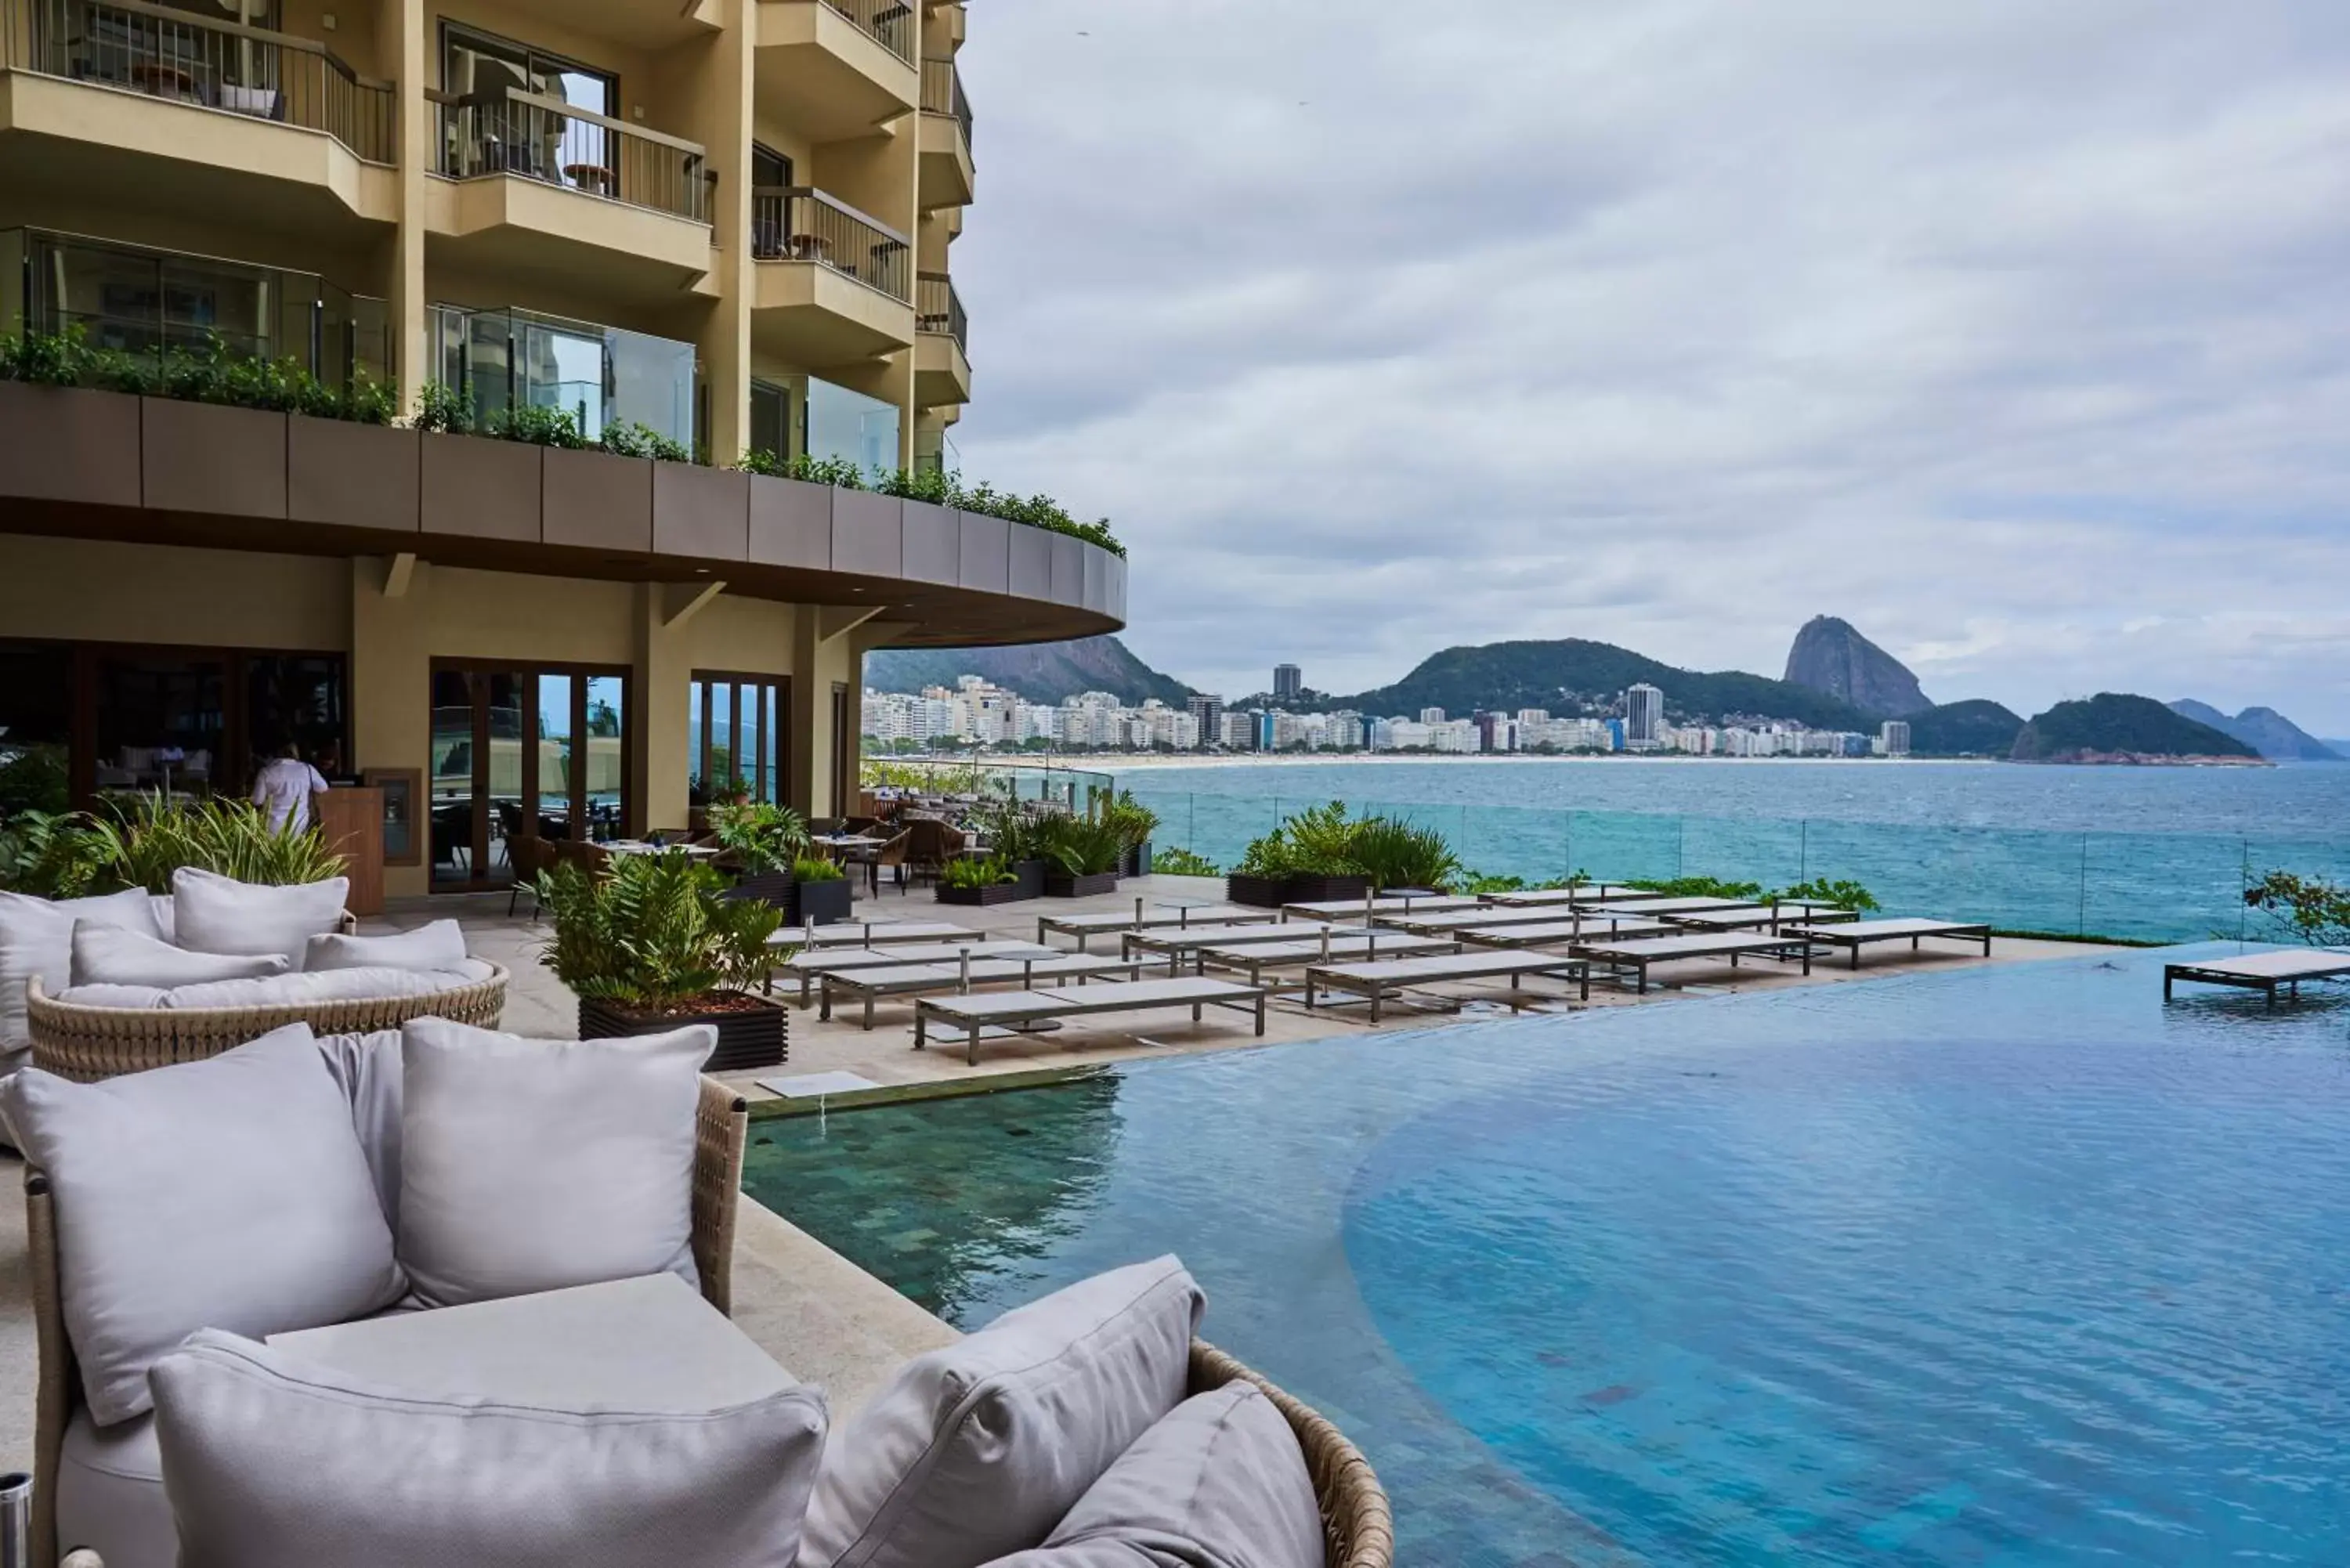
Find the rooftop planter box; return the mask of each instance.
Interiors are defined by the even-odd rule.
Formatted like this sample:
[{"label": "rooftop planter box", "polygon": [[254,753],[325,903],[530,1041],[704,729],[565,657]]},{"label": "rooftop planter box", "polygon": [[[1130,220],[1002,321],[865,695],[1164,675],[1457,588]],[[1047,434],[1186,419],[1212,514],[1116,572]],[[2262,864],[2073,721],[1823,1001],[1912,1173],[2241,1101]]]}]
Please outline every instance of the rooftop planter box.
[{"label": "rooftop planter box", "polygon": [[287,414],[234,406],[148,397],[140,399],[140,479],[145,506],[183,512],[278,519],[287,516]]},{"label": "rooftop planter box", "polygon": [[1078,875],[1048,870],[1045,877],[1045,891],[1047,897],[1065,898],[1081,898],[1110,893],[1116,890],[1118,876],[1115,871]]},{"label": "rooftop planter box", "polygon": [[1295,875],[1276,877],[1233,873],[1227,877],[1227,898],[1231,902],[1254,908],[1281,908],[1291,903],[1363,899],[1368,896],[1368,878],[1360,876]]},{"label": "rooftop planter box", "polygon": [[540,539],[543,485],[542,447],[468,434],[427,433],[421,436],[421,492],[422,512],[430,533],[535,543]]},{"label": "rooftop planter box", "polygon": [[853,883],[847,877],[822,881],[795,880],[790,902],[786,907],[786,923],[792,926],[826,925],[846,921],[850,918],[853,899]]},{"label": "rooftop planter box", "polygon": [[786,1063],[788,1048],[785,1012],[780,1003],[764,998],[737,993],[706,1000],[705,1011],[643,1012],[586,998],[578,1002],[578,1036],[584,1040],[660,1034],[695,1024],[712,1024],[719,1031],[717,1044],[702,1070],[716,1073],[775,1066]]},{"label": "rooftop planter box", "polygon": [[287,417],[287,514],[292,520],[411,534],[419,531],[421,435],[410,428],[298,416]]},{"label": "rooftop planter box", "polygon": [[974,907],[986,907],[1045,897],[1046,890],[1046,862],[1037,858],[1014,862],[1011,868],[1015,880],[976,888],[951,888],[942,883],[937,888],[937,900],[941,903]]},{"label": "rooftop planter box", "polygon": [[0,496],[137,508],[141,503],[140,463],[132,460],[140,444],[140,400],[114,393],[12,382],[0,383]]},{"label": "rooftop planter box", "polygon": [[1136,877],[1151,875],[1152,846],[1149,840],[1127,849],[1122,856],[1118,874],[1122,877]]}]

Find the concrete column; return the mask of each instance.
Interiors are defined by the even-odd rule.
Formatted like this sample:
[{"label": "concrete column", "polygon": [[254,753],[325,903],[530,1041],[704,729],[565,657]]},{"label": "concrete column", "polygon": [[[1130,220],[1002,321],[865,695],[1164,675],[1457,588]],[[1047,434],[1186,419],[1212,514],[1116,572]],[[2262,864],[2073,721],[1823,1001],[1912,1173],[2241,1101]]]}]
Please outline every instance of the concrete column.
[{"label": "concrete column", "polygon": [[685,632],[697,590],[689,586],[653,583],[639,586],[630,698],[636,711],[629,716],[630,746],[629,774],[637,817],[629,824],[631,834],[683,828],[689,820],[689,703],[691,670],[691,647]]},{"label": "concrete column", "polygon": [[[355,768],[431,768],[431,655],[428,612],[432,585],[431,564],[400,557],[361,556],[351,560],[350,710]],[[416,832],[427,840],[417,865],[386,867],[386,893],[394,898],[420,896],[430,890],[429,775],[416,803]]]},{"label": "concrete column", "polygon": [[398,84],[400,218],[391,244],[388,303],[391,336],[389,355],[405,411],[412,411],[423,384],[438,376],[438,368],[431,357],[428,327],[430,301],[425,276],[425,213],[428,170],[434,165],[435,109],[422,95],[434,78],[430,44],[431,24],[422,0],[381,0],[379,11],[379,55]]},{"label": "concrete column", "polygon": [[788,727],[789,748],[785,778],[785,803],[809,816],[829,815],[817,805],[829,757],[827,736],[831,686],[821,675],[821,607],[797,605],[795,609],[791,638],[791,674]]},{"label": "concrete column", "polygon": [[704,139],[712,170],[718,174],[712,223],[721,299],[709,317],[697,345],[710,392],[709,456],[712,463],[724,467],[741,459],[748,441],[751,366],[751,310],[754,271],[749,250],[752,203],[750,179],[756,11],[753,0],[722,0],[724,29],[711,41],[710,120]]}]

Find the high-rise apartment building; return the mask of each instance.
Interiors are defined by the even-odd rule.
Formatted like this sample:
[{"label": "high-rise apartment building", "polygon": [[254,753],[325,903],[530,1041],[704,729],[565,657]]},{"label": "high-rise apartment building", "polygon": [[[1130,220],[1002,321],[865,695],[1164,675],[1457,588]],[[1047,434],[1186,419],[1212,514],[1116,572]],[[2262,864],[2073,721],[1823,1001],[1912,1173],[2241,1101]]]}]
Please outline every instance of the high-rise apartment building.
[{"label": "high-rise apartment building", "polygon": [[1664,693],[1653,684],[1637,683],[1627,689],[1625,699],[1625,737],[1627,744],[1632,746],[1655,745],[1660,742],[1664,726]]},{"label": "high-rise apartment building", "polygon": [[1303,691],[1302,670],[1296,664],[1283,663],[1275,665],[1273,674],[1272,695],[1276,701],[1294,701],[1299,698]]},{"label": "high-rise apartment building", "polygon": [[1196,692],[1187,700],[1187,711],[1197,725],[1199,734],[1204,742],[1221,742],[1224,703],[1221,697]]},{"label": "high-rise apartment building", "polygon": [[875,646],[1032,641],[1115,630],[1123,619],[1124,558],[1077,537],[881,495],[734,471],[748,452],[887,471],[952,462],[950,431],[972,389],[965,319],[950,258],[975,188],[960,0],[0,0],[0,334],[77,332],[122,376],[157,373],[171,353],[292,361],[330,396],[387,385],[406,414],[434,387],[432,431],[105,391],[0,384],[0,722],[12,743],[57,747],[72,804],[156,784],[170,754],[174,788],[234,791],[284,742],[384,785],[405,826],[390,843],[390,892],[494,886],[514,875],[510,842],[684,827],[702,798],[736,789],[824,815],[855,809],[861,656]]},{"label": "high-rise apartment building", "polygon": [[1883,755],[1897,757],[1908,756],[1911,746],[1910,725],[1907,721],[1887,720],[1881,723],[1877,748]]}]

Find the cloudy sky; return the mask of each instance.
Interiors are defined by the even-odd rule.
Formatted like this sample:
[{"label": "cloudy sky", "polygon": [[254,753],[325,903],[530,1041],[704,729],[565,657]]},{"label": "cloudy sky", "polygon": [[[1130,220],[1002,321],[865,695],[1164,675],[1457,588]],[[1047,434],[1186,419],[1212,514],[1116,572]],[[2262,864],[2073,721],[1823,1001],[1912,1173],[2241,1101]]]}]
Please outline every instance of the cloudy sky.
[{"label": "cloudy sky", "polygon": [[1936,700],[1990,695],[2024,712],[2102,689],[2275,706],[2325,734],[2350,732],[2350,7],[2323,0],[982,0],[964,51],[981,190],[953,265],[972,315],[976,400],[957,433],[964,471],[1110,516],[1133,552],[1128,644],[1152,663],[1208,690],[1261,691],[1278,659],[1339,692],[1392,680],[1437,647],[1508,638],[1596,637],[1685,666],[1778,670],[1800,621],[1841,613],[1911,664]]}]

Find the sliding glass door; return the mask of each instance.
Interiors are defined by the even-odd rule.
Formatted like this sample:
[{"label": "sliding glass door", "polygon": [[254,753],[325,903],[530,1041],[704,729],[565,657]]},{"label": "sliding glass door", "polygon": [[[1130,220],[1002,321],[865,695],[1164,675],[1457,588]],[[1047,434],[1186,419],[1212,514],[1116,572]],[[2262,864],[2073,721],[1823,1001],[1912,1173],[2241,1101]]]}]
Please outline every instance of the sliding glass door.
[{"label": "sliding glass door", "polygon": [[626,676],[622,672],[581,667],[510,667],[437,659],[432,672],[431,787],[433,888],[440,891],[505,887],[516,875],[514,848],[519,840],[608,839],[622,835],[628,812],[625,775]]}]

